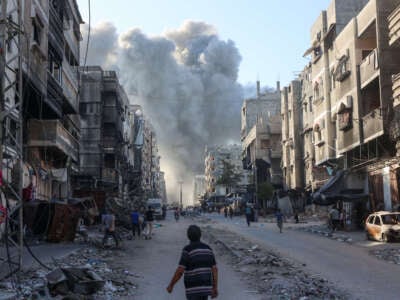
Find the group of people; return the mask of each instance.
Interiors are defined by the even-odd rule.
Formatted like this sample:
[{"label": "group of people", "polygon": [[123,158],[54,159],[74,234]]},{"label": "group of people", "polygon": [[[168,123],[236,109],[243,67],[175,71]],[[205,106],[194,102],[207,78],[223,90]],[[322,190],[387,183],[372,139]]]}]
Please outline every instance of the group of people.
[{"label": "group of people", "polygon": [[232,219],[233,218],[234,212],[232,207],[230,206],[229,208],[225,206],[224,209],[224,214],[225,218],[228,218],[228,214],[230,219]]},{"label": "group of people", "polygon": [[142,235],[146,239],[151,239],[152,237],[153,229],[154,215],[154,211],[153,209],[150,205],[144,213],[143,210],[144,212],[143,208],[141,213],[138,209],[134,209],[130,216],[131,216],[133,239],[137,238],[135,237],[141,238]]},{"label": "group of people", "polygon": [[[249,205],[247,205],[245,209],[245,214],[247,225],[250,226],[251,221],[254,220],[254,209]],[[277,209],[275,213],[276,220],[280,233],[282,233],[283,226],[284,216],[280,209]],[[298,216],[296,212],[295,217],[296,223],[298,223]]]}]

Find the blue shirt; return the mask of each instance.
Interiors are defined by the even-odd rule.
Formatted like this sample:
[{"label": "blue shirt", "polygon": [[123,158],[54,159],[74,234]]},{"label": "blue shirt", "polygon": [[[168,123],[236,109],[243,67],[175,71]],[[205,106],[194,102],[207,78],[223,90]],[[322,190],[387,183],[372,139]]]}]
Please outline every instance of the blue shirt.
[{"label": "blue shirt", "polygon": [[137,212],[132,212],[131,215],[131,220],[132,224],[139,224],[139,213]]}]

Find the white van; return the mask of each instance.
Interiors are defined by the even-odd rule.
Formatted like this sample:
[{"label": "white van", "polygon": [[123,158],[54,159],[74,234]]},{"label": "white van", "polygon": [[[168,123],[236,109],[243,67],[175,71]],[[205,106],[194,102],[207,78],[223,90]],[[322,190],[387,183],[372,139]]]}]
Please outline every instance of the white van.
[{"label": "white van", "polygon": [[162,199],[158,198],[149,198],[147,202],[147,207],[151,206],[154,212],[154,218],[157,219],[162,219]]}]

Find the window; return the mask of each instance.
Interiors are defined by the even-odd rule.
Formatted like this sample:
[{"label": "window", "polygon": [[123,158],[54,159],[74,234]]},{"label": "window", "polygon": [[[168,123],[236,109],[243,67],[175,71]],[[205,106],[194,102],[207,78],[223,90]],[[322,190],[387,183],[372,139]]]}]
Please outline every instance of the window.
[{"label": "window", "polygon": [[340,58],[338,63],[334,72],[334,76],[335,80],[340,82],[346,79],[350,74],[350,72],[348,64],[349,59],[349,55],[347,54],[348,55],[344,55]]},{"label": "window", "polygon": [[381,221],[379,216],[376,216],[374,222],[374,224],[380,226],[381,225]]},{"label": "window", "polygon": [[261,142],[261,149],[266,149],[270,148],[270,140],[266,139],[262,139]]},{"label": "window", "polygon": [[339,130],[344,131],[349,129],[352,128],[352,113],[351,109],[347,109],[339,113],[338,114],[338,124]]},{"label": "window", "polygon": [[311,95],[309,98],[309,112],[310,112],[314,111],[312,109],[312,102],[313,98]]}]

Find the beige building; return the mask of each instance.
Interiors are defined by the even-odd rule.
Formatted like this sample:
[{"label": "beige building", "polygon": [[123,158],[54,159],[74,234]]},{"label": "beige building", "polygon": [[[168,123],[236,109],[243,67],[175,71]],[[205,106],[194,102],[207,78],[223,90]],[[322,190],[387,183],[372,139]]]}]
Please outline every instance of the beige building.
[{"label": "beige building", "polygon": [[302,129],[302,117],[301,96],[302,94],[301,81],[297,80],[293,80],[289,86],[282,89],[281,101],[282,133],[282,160],[283,176],[285,180],[285,185],[283,186],[287,189],[302,189],[304,185],[303,143],[301,127]]},{"label": "beige building", "polygon": [[[348,219],[359,213],[358,219],[362,220],[360,211],[367,210],[396,209],[399,205],[398,187],[399,177],[399,168],[395,142],[400,149],[399,100],[399,85],[400,57],[399,53],[400,9],[398,0],[352,0],[333,0],[325,12],[324,10],[311,28],[311,46],[304,55],[311,55],[311,62],[305,68],[298,78],[302,84],[301,89],[302,117],[301,124],[303,136],[304,188],[315,191],[322,187],[331,175],[342,174],[343,178],[339,180],[336,193],[340,193]],[[297,126],[285,121],[283,127],[284,142],[290,136],[290,128]],[[354,195],[369,195],[369,202],[360,202],[345,199],[354,199]],[[289,159],[284,155],[284,168],[288,166]],[[287,116],[290,110],[289,106],[281,112]],[[344,173],[336,172],[343,169]]]}]

